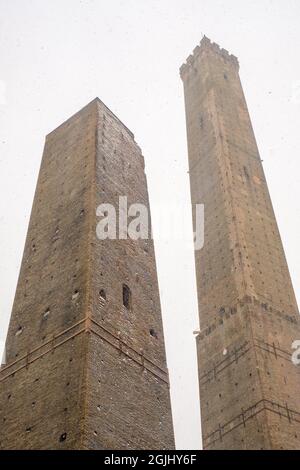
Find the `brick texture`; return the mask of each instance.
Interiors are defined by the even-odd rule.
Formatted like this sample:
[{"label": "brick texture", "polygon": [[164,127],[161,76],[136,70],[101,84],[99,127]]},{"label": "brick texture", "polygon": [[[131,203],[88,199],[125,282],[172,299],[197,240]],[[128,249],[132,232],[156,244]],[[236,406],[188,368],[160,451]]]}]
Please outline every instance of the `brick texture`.
[{"label": "brick texture", "polygon": [[[28,231],[6,344],[6,364],[0,370],[0,449],[173,449],[174,445],[168,378],[153,242],[149,240],[99,240],[96,236],[96,207],[101,203],[110,203],[118,207],[119,196],[128,196],[128,203],[144,203],[149,209],[149,203],[143,157],[133,135],[105,105],[97,98],[47,136]],[[131,289],[131,305],[129,310],[123,304],[123,284]]]},{"label": "brick texture", "polygon": [[203,249],[196,251],[195,256],[200,322],[200,333],[197,338],[203,441],[204,449],[300,449],[300,401],[298,392],[300,385],[300,370],[291,361],[291,343],[300,337],[299,314],[283,249],[239,76],[239,66],[237,58],[204,37],[180,70],[184,85],[191,194],[195,227],[195,203],[204,203],[205,240]]}]

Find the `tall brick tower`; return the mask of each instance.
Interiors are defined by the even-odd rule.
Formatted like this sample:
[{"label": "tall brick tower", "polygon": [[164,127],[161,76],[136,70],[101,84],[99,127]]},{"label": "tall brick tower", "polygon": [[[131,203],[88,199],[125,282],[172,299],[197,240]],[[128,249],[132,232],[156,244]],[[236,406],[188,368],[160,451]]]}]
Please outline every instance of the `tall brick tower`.
[{"label": "tall brick tower", "polygon": [[127,196],[129,203],[142,203],[149,207],[143,157],[133,135],[99,99],[96,99],[47,136],[6,344],[6,364],[0,371],[0,449],[168,449],[174,446],[168,379],[153,242],[149,240],[99,240],[96,235],[96,207],[102,203],[111,203],[118,209],[119,196]]},{"label": "tall brick tower", "polygon": [[205,37],[180,70],[184,82],[191,196],[193,205],[200,202],[205,206],[204,247],[195,253],[200,322],[200,333],[197,338],[203,441],[204,449],[300,449],[300,370],[291,360],[293,340],[300,339],[299,314],[281,241],[239,77],[237,59]]}]

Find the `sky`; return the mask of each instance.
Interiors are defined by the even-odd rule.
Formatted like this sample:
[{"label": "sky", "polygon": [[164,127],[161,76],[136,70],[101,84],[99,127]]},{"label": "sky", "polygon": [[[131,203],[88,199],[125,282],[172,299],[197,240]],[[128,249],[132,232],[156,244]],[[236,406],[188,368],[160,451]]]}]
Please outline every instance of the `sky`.
[{"label": "sky", "polygon": [[[299,133],[300,111],[300,2],[296,0],[254,0],[250,1],[230,0],[65,0],[0,0],[0,348],[4,341],[14,296],[45,135],[97,96],[132,130],[145,158],[154,231],[160,206],[170,201],[174,204],[190,204],[183,89],[178,70],[204,34],[239,58],[241,78],[266,175],[297,298],[300,299],[300,253],[299,246],[300,224],[299,172],[300,166],[300,140]],[[191,244],[159,240],[155,244],[170,381],[173,416],[177,449],[199,449],[201,445],[198,386],[195,342],[193,331],[198,329],[198,320],[193,251]]]}]

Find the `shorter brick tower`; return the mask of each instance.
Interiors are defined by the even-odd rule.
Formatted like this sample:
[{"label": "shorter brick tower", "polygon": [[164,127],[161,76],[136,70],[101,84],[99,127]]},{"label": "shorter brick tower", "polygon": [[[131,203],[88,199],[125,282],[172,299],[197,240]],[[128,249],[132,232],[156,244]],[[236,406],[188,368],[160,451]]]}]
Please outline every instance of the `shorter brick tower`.
[{"label": "shorter brick tower", "polygon": [[201,332],[197,337],[203,442],[205,449],[300,449],[300,369],[291,361],[293,341],[300,340],[300,317],[277,225],[239,76],[238,59],[205,37],[180,69],[184,84],[191,193],[193,205],[204,204],[204,247],[195,254]]},{"label": "shorter brick tower", "polygon": [[27,237],[6,344],[7,364],[0,369],[0,449],[174,449],[168,377],[153,242],[149,240],[99,240],[96,235],[96,209],[100,203],[110,203],[117,209],[120,196],[128,196],[128,205],[141,202],[149,209],[148,195],[143,157],[131,131],[97,98],[47,136]]}]

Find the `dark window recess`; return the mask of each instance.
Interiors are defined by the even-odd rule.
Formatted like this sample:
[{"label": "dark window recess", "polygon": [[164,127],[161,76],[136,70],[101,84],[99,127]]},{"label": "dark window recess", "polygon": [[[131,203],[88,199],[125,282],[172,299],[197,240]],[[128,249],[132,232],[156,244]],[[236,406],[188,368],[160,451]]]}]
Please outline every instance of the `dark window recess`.
[{"label": "dark window recess", "polygon": [[130,310],[131,308],[131,291],[129,287],[125,284],[123,284],[123,304],[126,308],[126,309]]},{"label": "dark window recess", "polygon": [[73,294],[72,296],[72,300],[73,300],[77,299],[79,295],[79,291],[76,289]]},{"label": "dark window recess", "polygon": [[46,319],[50,314],[50,308],[47,308],[43,315],[43,318]]},{"label": "dark window recess", "polygon": [[99,291],[99,295],[102,299],[106,300],[106,293],[104,289],[102,289]]},{"label": "dark window recess", "polygon": [[227,74],[225,72],[224,74],[224,79],[227,80],[228,78]]},{"label": "dark window recess", "polygon": [[155,330],[152,328],[149,330],[150,335],[153,337],[157,338],[157,334]]},{"label": "dark window recess", "polygon": [[23,327],[21,326],[19,326],[15,334],[15,336],[17,336],[21,335],[23,331]]},{"label": "dark window recess", "polygon": [[63,435],[62,433],[59,439],[60,443],[61,442],[65,441],[67,437],[67,433],[63,433]]}]

